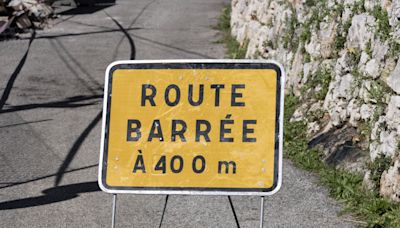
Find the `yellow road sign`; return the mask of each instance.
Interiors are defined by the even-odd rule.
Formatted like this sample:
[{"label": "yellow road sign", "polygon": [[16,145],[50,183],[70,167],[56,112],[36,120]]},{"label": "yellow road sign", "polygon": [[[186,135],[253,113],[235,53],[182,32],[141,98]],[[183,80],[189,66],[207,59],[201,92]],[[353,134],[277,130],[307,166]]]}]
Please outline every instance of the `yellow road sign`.
[{"label": "yellow road sign", "polygon": [[113,63],[107,68],[103,118],[103,127],[99,169],[99,184],[103,191],[114,193],[167,194],[207,194],[230,195],[271,195],[279,189],[281,182],[281,156],[282,144],[283,92],[284,75],[281,67],[276,62],[257,61],[207,60],[187,61],[126,61]]}]

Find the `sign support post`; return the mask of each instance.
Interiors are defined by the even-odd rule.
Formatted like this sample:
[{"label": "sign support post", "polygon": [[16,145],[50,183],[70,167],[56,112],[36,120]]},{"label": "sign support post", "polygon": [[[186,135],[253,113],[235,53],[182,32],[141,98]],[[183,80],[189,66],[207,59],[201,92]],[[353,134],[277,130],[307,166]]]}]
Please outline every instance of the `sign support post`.
[{"label": "sign support post", "polygon": [[116,210],[117,198],[117,194],[113,194],[113,200],[112,215],[112,221],[111,228],[115,228],[115,224]]},{"label": "sign support post", "polygon": [[263,226],[264,220],[264,196],[261,196],[261,200],[260,211],[260,228],[261,228],[265,227]]}]

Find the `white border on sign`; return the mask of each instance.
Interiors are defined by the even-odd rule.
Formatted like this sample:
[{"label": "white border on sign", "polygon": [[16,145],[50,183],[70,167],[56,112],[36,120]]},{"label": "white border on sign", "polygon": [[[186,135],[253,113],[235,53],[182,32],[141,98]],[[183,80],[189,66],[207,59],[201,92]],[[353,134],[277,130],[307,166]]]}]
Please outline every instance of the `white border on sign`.
[{"label": "white border on sign", "polygon": [[[101,190],[107,193],[118,194],[128,193],[133,194],[154,194],[177,195],[208,195],[212,196],[219,195],[258,196],[269,196],[278,192],[282,185],[282,169],[283,131],[284,103],[284,87],[286,76],[282,65],[274,60],[242,60],[220,59],[185,59],[183,60],[176,59],[172,60],[125,60],[112,62],[106,69],[105,77],[104,94],[103,102],[102,125],[101,140],[99,161],[98,184]],[[108,89],[109,75],[110,71],[114,66],[122,64],[148,64],[151,63],[223,63],[265,63],[274,64],[279,67],[281,74],[281,83],[279,127],[278,170],[278,178],[277,185],[273,191],[267,192],[242,192],[228,191],[186,190],[123,190],[107,189],[102,182],[102,168],[104,149],[105,134],[108,99]]]}]

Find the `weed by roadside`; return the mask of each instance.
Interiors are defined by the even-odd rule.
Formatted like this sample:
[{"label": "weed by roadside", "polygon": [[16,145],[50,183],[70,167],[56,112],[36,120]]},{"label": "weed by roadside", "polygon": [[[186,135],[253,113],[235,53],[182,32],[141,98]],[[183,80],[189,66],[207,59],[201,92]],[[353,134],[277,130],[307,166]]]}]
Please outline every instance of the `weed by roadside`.
[{"label": "weed by roadside", "polygon": [[248,42],[246,40],[241,46],[240,44],[231,34],[230,19],[231,21],[231,8],[229,7],[225,7],[220,17],[219,16],[219,20],[218,24],[213,28],[220,30],[222,33],[223,38],[217,42],[220,43],[224,43],[227,49],[228,57],[232,59],[241,59],[245,58],[247,47]]}]

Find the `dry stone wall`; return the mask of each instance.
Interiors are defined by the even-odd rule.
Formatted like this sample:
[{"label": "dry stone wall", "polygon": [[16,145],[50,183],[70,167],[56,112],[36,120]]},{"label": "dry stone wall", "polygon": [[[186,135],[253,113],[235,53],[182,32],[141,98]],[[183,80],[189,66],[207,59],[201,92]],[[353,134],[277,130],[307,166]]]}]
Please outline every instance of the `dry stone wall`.
[{"label": "dry stone wall", "polygon": [[380,160],[387,162],[389,168],[380,175],[380,194],[400,203],[400,60],[400,0],[233,0],[231,20],[232,34],[243,45],[247,45],[246,58],[255,58],[274,59],[283,64],[287,73],[286,92],[299,97],[302,104],[293,115],[292,121],[303,120],[307,122],[309,139],[325,147],[325,161],[331,161],[335,165],[349,170],[364,173],[365,186],[373,186],[371,180],[372,172],[365,164]]}]

